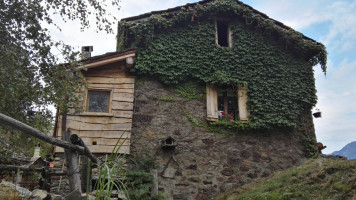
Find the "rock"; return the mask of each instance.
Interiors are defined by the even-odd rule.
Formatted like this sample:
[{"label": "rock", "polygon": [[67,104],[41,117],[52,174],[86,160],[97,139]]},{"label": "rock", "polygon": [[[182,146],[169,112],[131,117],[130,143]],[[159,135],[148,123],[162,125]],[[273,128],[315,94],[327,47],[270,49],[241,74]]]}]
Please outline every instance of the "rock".
[{"label": "rock", "polygon": [[7,183],[9,182],[5,182],[4,184],[4,180],[0,185],[0,199],[13,199],[17,200],[17,199],[21,200],[22,198],[19,194],[19,192],[17,191],[15,186],[12,186]]},{"label": "rock", "polygon": [[343,156],[335,155],[321,154],[320,153],[320,157],[323,158],[331,159],[336,160],[347,160],[347,158]]},{"label": "rock", "polygon": [[193,165],[189,165],[186,169],[197,170],[197,165],[195,164],[191,164]]},{"label": "rock", "polygon": [[69,195],[68,194],[65,198],[65,200],[86,200],[86,196],[82,196],[82,194],[77,190],[72,191]]},{"label": "rock", "polygon": [[29,197],[31,193],[30,191],[25,188],[15,185],[12,183],[4,181],[3,180],[0,184],[0,199],[24,199]]},{"label": "rock", "polygon": [[36,190],[33,190],[29,199],[30,200],[51,200],[51,195],[47,193],[47,191],[42,190],[38,189],[34,189]]},{"label": "rock", "polygon": [[229,168],[225,168],[225,169],[221,171],[221,174],[225,176],[230,176],[234,174],[234,171],[233,170]]},{"label": "rock", "polygon": [[65,200],[65,198],[59,195],[53,194],[51,192],[51,198],[52,196],[51,200]]}]

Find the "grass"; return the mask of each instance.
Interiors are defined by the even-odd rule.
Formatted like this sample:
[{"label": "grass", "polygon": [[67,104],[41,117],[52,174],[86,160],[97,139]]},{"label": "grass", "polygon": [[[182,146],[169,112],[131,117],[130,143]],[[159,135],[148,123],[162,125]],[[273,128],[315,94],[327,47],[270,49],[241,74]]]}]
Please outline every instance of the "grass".
[{"label": "grass", "polygon": [[[96,200],[102,200],[110,199],[113,190],[117,190],[124,194],[127,198],[128,194],[127,191],[127,187],[124,182],[119,179],[124,176],[123,171],[124,171],[122,167],[123,155],[119,154],[119,150],[123,144],[127,140],[125,139],[120,145],[119,142],[121,140],[118,140],[112,152],[108,158],[106,158],[104,163],[102,163],[98,166],[99,170],[99,174],[98,179],[94,187],[96,190]],[[119,137],[121,138],[124,133]]]},{"label": "grass", "polygon": [[281,172],[275,174],[271,177],[267,179],[262,179],[256,182],[246,185],[242,187],[222,194],[217,197],[216,200],[237,200],[242,199],[265,200],[276,200],[301,199],[310,200],[308,199],[325,200],[329,199],[335,200],[356,199],[356,160],[333,160],[320,158],[318,159],[313,159],[306,162],[303,165]]}]

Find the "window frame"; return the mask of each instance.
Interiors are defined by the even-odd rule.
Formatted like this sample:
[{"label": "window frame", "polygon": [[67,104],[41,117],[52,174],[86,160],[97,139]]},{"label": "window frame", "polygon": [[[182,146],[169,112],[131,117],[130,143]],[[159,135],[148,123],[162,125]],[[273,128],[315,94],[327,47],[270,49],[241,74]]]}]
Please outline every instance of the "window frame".
[{"label": "window frame", "polygon": [[[232,36],[231,25],[228,19],[220,18],[216,18],[214,22],[215,24],[215,41],[216,45],[222,48],[232,48]],[[227,25],[227,46],[221,46],[219,43],[219,35],[218,24],[219,22],[226,23]]]},{"label": "window frame", "polygon": [[[219,102],[218,101],[218,87],[206,84],[206,91],[207,97],[206,95],[207,111],[207,121],[220,121],[219,116],[218,111],[219,113],[218,106]],[[249,122],[249,115],[250,115],[249,111],[247,107],[248,98],[247,91],[248,93],[247,88],[243,87],[238,87],[236,91],[237,101],[238,117],[239,118],[233,121],[248,122]]]},{"label": "window frame", "polygon": [[[111,89],[93,88],[88,88],[87,90],[86,88],[85,96],[84,107],[82,115],[94,115],[99,116],[97,115],[106,116],[112,116],[112,107],[111,109],[112,102],[113,90]],[[108,102],[108,112],[92,112],[88,111],[88,107],[89,99],[88,100],[89,95],[89,91],[97,91],[110,92]]]}]

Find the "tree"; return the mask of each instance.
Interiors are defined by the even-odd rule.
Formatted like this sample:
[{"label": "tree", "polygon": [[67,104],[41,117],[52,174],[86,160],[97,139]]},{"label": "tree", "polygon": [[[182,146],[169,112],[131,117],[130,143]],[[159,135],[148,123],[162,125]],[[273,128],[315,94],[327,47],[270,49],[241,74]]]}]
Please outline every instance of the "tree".
[{"label": "tree", "polygon": [[[53,20],[53,15],[59,15],[65,21],[80,20],[82,30],[90,26],[89,20],[94,16],[97,29],[112,33],[111,25],[116,18],[108,14],[107,7],[109,3],[104,0],[72,0],[68,1],[58,0],[0,0],[0,113],[10,116],[44,132],[49,132],[52,127],[53,113],[48,109],[48,105],[60,106],[65,109],[66,96],[72,97],[71,101],[75,101],[75,88],[81,87],[82,81],[82,77],[81,73],[74,70],[77,65],[78,52],[74,52],[71,47],[61,42],[52,40],[49,30],[44,27],[55,26],[60,32],[60,28]],[[11,138],[17,141],[24,142],[29,138],[17,137],[10,137],[8,133],[15,133],[10,129],[5,129],[0,126],[0,146],[4,147],[5,143],[11,144]],[[60,50],[62,54],[61,57],[65,63],[71,63],[64,65],[58,65],[59,58],[51,52],[52,47]],[[112,0],[110,4],[118,8],[119,0]],[[68,74],[68,69],[73,72]]]}]

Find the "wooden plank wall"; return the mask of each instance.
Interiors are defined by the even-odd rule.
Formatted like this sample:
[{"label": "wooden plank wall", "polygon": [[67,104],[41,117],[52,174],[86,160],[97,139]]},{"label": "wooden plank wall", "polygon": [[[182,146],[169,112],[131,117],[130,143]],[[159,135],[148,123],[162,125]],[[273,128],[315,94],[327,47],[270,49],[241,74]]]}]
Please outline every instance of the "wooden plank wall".
[{"label": "wooden plank wall", "polygon": [[[67,128],[70,129],[81,137],[92,153],[111,153],[117,143],[121,146],[119,153],[130,154],[130,142],[133,110],[134,92],[134,77],[126,74],[125,72],[123,63],[116,63],[104,66],[101,66],[91,69],[84,73],[86,80],[88,83],[88,89],[112,90],[111,107],[111,112],[103,114],[95,113],[80,112],[76,114],[67,114]],[[58,124],[56,128],[57,138],[62,139],[62,132],[61,127],[62,121],[62,117],[59,115]],[[85,98],[85,92],[83,92],[83,97],[78,106],[84,108]],[[60,153],[64,151],[61,147],[57,147],[56,152]]]}]

